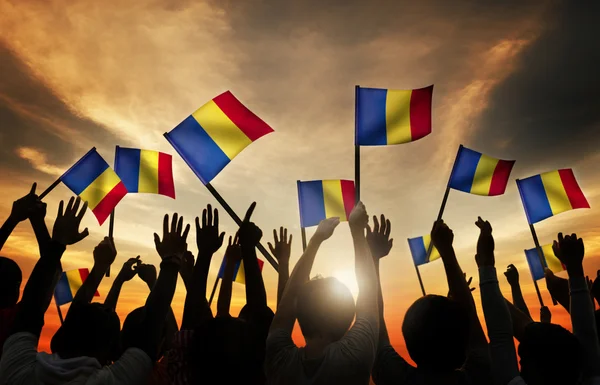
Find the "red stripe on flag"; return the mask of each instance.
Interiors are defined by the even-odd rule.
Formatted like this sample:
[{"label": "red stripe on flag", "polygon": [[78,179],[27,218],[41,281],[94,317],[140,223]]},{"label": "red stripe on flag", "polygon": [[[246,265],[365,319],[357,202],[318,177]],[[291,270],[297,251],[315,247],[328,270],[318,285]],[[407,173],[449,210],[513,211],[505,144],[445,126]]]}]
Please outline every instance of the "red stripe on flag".
[{"label": "red stripe on flag", "polygon": [[92,211],[96,217],[100,225],[108,218],[112,211],[120,201],[127,193],[127,190],[122,181],[120,181],[100,202]]},{"label": "red stripe on flag", "polygon": [[586,198],[578,184],[573,172],[572,169],[563,169],[558,171],[566,193],[569,200],[573,209],[584,208],[591,208]]},{"label": "red stripe on flag", "polygon": [[413,90],[411,94],[410,105],[410,116],[411,136],[413,141],[417,140],[431,133],[432,129],[432,101],[433,85],[420,89]]},{"label": "red stripe on flag", "polygon": [[[83,284],[87,279],[89,275],[89,269],[85,268],[81,268],[79,269],[78,269],[81,280]],[[97,297],[100,296],[98,291],[96,291],[94,295],[95,296]]]},{"label": "red stripe on flag", "polygon": [[354,207],[355,203],[355,186],[353,181],[347,180],[340,180],[342,195],[345,210],[346,214],[346,220],[348,220],[351,212]]},{"label": "red stripe on flag", "polygon": [[175,199],[175,192],[173,175],[172,164],[172,155],[160,152],[159,151],[158,160],[158,193]]},{"label": "red stripe on flag", "polygon": [[246,107],[229,91],[228,91],[212,99],[215,103],[236,126],[252,141],[254,141],[267,134],[274,131],[273,129]]},{"label": "red stripe on flag", "polygon": [[259,259],[257,259],[257,260],[259,266],[259,270],[262,272],[264,264],[264,261],[263,261]]},{"label": "red stripe on flag", "polygon": [[511,171],[514,165],[515,161],[499,160],[492,177],[492,181],[490,187],[489,196],[495,196],[504,194],[507,186]]}]

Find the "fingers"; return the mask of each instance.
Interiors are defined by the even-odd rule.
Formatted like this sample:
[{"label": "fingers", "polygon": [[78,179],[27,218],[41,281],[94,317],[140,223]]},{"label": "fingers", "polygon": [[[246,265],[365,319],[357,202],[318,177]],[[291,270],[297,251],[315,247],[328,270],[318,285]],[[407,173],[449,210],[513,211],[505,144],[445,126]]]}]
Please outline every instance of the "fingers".
[{"label": "fingers", "polygon": [[219,225],[219,214],[218,209],[215,208],[214,211],[214,225],[217,229]]},{"label": "fingers", "polygon": [[[269,242],[267,243],[270,251],[272,255],[276,256],[275,247],[274,249],[273,245]],[[230,236],[230,240],[231,242],[231,238]]]},{"label": "fingers", "polygon": [[78,196],[75,200],[74,204],[72,208],[72,211],[76,216],[81,202],[81,198],[79,197]]},{"label": "fingers", "polygon": [[250,222],[250,219],[256,206],[256,202],[253,202],[250,206],[246,213],[246,214],[244,218],[243,222]]},{"label": "fingers", "polygon": [[385,223],[386,223],[385,230],[384,234],[386,238],[390,238],[389,237],[391,233],[391,222],[388,220],[386,220]]},{"label": "fingers", "polygon": [[226,232],[222,232],[219,237],[219,241],[222,246],[223,240],[224,242],[225,233]]},{"label": "fingers", "polygon": [[293,236],[294,235],[290,234],[288,244],[289,245],[291,246],[292,242]]},{"label": "fingers", "polygon": [[273,232],[274,240],[275,244],[279,243],[278,234],[277,236],[277,232],[274,228]]},{"label": "fingers", "polygon": [[208,210],[204,209],[202,215],[202,228],[204,228],[208,225],[207,220],[207,211]]},{"label": "fingers", "polygon": [[366,232],[367,236],[371,236],[372,232],[373,232],[369,224],[367,224],[366,228]]},{"label": "fingers", "polygon": [[196,217],[195,219],[196,233],[198,234],[200,232],[200,228],[199,217]]},{"label": "fingers", "polygon": [[562,232],[561,232],[559,233],[558,234],[558,242],[561,243],[563,242],[564,238]]},{"label": "fingers", "polygon": [[379,231],[380,225],[378,220],[376,216],[373,216],[373,223],[374,221],[373,231],[376,233],[380,232]]},{"label": "fingers", "polygon": [[172,233],[176,232],[177,229],[178,215],[179,214],[175,213],[172,215],[170,231]]},{"label": "fingers", "polygon": [[380,220],[380,232],[384,234],[385,234],[386,229],[386,225],[385,216],[382,214],[381,213]]},{"label": "fingers", "polygon": [[163,238],[167,233],[168,235],[169,229],[169,219],[168,214],[165,214],[163,221]]},{"label": "fingers", "polygon": [[284,229],[282,225],[280,228],[280,234],[279,238],[281,242],[285,242],[286,241],[286,237],[284,235]]},{"label": "fingers", "polygon": [[188,224],[187,224],[183,232],[182,237],[184,241],[188,239],[187,238],[190,228],[190,225]]},{"label": "fingers", "polygon": [[31,189],[29,193],[31,195],[35,195],[36,190],[37,186],[37,184],[35,181],[32,185]]},{"label": "fingers", "polygon": [[63,215],[64,209],[64,201],[61,200],[59,204],[58,213],[58,217],[62,217],[64,214]]},{"label": "fingers", "polygon": [[214,225],[213,224],[213,214],[212,207],[209,203],[207,206],[207,224],[210,226]]},{"label": "fingers", "polygon": [[82,240],[88,236],[89,236],[89,233],[88,228],[86,228],[79,234],[78,234],[77,238],[77,242],[81,241]]},{"label": "fingers", "polygon": [[83,218],[87,210],[88,206],[88,202],[86,200],[83,205],[80,211],[77,215],[77,220],[81,221]]},{"label": "fingers", "polygon": [[72,197],[70,198],[65,211],[65,215],[67,215],[71,213],[72,208],[74,201],[74,197]]},{"label": "fingers", "polygon": [[181,234],[181,233],[183,226],[183,217],[180,217],[177,223],[177,227],[176,230],[177,234]]},{"label": "fingers", "polygon": [[160,247],[161,241],[159,235],[156,233],[154,233],[154,242],[157,249]]},{"label": "fingers", "polygon": [[228,241],[228,247],[232,245],[232,236],[229,236]]}]

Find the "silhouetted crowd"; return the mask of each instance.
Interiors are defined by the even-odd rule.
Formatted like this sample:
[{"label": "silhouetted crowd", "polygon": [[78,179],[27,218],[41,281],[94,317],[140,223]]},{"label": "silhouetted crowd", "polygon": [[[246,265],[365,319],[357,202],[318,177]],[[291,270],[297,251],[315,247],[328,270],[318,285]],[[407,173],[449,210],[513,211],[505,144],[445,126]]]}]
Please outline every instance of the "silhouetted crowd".
[{"label": "silhouetted crowd", "polygon": [[[569,279],[558,278],[546,270],[547,285],[553,297],[570,312],[573,333],[552,322],[548,307],[541,308],[540,322],[534,321],[523,299],[517,270],[512,264],[504,273],[512,289],[512,303],[505,299],[500,291],[494,257],[495,244],[490,223],[479,218],[476,223],[480,231],[475,259],[479,270],[480,291],[487,336],[478,318],[471,288],[453,250],[453,231],[442,221],[435,222],[431,234],[432,242],[441,255],[449,288],[448,296],[426,295],[416,300],[405,313],[402,329],[407,349],[416,366],[410,364],[391,347],[384,315],[384,303],[379,275],[380,259],[388,255],[393,245],[389,218],[373,216],[371,227],[365,206],[359,202],[349,216],[359,291],[356,304],[348,287],[333,277],[310,278],[312,266],[322,243],[330,238],[340,222],[338,217],[322,220],[290,274],[291,237],[284,228],[273,232],[274,242],[268,245],[278,264],[277,310],[273,312],[269,307],[256,251],[263,233],[250,219],[256,204],[252,204],[236,234],[227,238],[224,271],[214,316],[205,295],[211,258],[225,243],[225,234],[219,230],[219,213],[209,205],[195,221],[197,252],[195,258],[187,245],[190,228],[178,214],[165,215],[162,234],[154,234],[154,242],[161,261],[159,270],[135,257],[126,261],[114,281],[104,303],[91,302],[99,285],[118,254],[112,237],[103,239],[93,251],[94,266],[76,294],[63,323],[51,340],[51,354],[37,351],[46,313],[62,271],[61,258],[66,249],[89,235],[79,227],[88,207],[77,197],[60,203],[51,234],[45,223],[46,206],[35,193],[35,184],[30,193],[14,202],[10,216],[0,230],[0,249],[18,223],[29,219],[37,239],[40,256],[26,284],[20,302],[21,270],[15,261],[0,256],[0,384],[271,384],[292,385],[359,384],[396,385],[512,384],[544,385],[600,384],[600,354],[594,301],[600,300],[600,278],[592,282],[583,272],[584,243],[575,235],[558,235],[553,252],[566,268]],[[122,323],[115,310],[123,284],[138,275],[151,290],[143,306],[132,311]],[[245,279],[246,303],[236,318],[230,314],[233,278],[242,265]],[[177,324],[171,305],[180,274],[187,292],[181,326]],[[307,345],[300,348],[292,341],[292,330],[297,320]],[[517,353],[514,338],[519,341]]]}]

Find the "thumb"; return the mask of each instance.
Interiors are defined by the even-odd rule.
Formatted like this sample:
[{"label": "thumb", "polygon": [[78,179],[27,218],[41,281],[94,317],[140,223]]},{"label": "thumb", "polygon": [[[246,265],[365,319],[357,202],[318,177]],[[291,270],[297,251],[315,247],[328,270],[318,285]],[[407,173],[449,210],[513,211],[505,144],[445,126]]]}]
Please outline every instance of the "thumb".
[{"label": "thumb", "polygon": [[273,245],[269,242],[268,241],[268,246],[272,254],[275,254],[275,251]]},{"label": "thumb", "polygon": [[78,240],[75,242],[78,242],[82,240],[88,236],[89,234],[88,228],[86,228],[79,234],[78,235],[76,239]]},{"label": "thumb", "polygon": [[159,235],[156,233],[154,233],[154,242],[157,249],[160,247],[160,243],[161,243]]}]

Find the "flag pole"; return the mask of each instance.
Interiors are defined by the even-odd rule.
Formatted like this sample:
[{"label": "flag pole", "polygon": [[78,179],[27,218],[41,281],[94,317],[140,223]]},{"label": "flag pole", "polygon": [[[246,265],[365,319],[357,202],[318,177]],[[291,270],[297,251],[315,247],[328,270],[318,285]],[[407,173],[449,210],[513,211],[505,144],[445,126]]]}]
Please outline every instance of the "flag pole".
[{"label": "flag pole", "polygon": [[64,323],[64,320],[62,312],[60,306],[56,301],[56,299],[55,298],[56,308],[57,306],[57,311],[61,325]]},{"label": "flag pole", "polygon": [[216,279],[212,290],[211,293],[208,303],[209,307],[211,306],[213,300],[218,284],[220,280],[220,279],[217,275],[217,279]]},{"label": "flag pole", "polygon": [[301,234],[302,242],[303,252],[306,251],[307,245],[306,236],[306,232],[304,227],[301,227]]},{"label": "flag pole", "polygon": [[[238,226],[242,226],[242,221],[239,217],[222,197],[214,188],[209,182],[205,184],[206,187],[225,210],[232,218]],[[258,249],[268,261],[277,272],[278,269],[278,264],[263,246],[259,243],[257,246]]]},{"label": "flag pole", "polygon": [[414,264],[415,268],[420,286],[423,296],[426,296],[426,292],[424,286],[420,273],[418,266],[413,262],[413,266]]},{"label": "flag pole", "polygon": [[358,145],[358,135],[357,137],[358,129],[358,108],[359,90],[360,88],[357,84],[355,87],[355,203],[360,202],[360,145]]},{"label": "flag pole", "polygon": [[38,198],[41,200],[53,190],[61,182],[61,178],[59,178],[51,184],[45,191],[40,194]]},{"label": "flag pole", "polygon": [[541,306],[543,307],[544,305],[540,290],[536,280],[534,279],[533,278],[534,285],[540,305]]},{"label": "flag pole", "polygon": [[[108,236],[111,240],[113,239],[114,227],[114,221],[115,209],[113,209],[110,215],[109,219],[109,223]],[[107,270],[105,275],[106,277],[110,277],[110,265]]]},{"label": "flag pole", "polygon": [[[536,233],[533,224],[529,224],[529,225],[539,258],[542,265],[542,267],[547,268],[547,264],[544,255],[543,251],[539,243],[539,241]],[[552,295],[552,299],[553,305],[557,305],[557,302],[553,296]],[[537,283],[536,286],[537,288]]]}]

